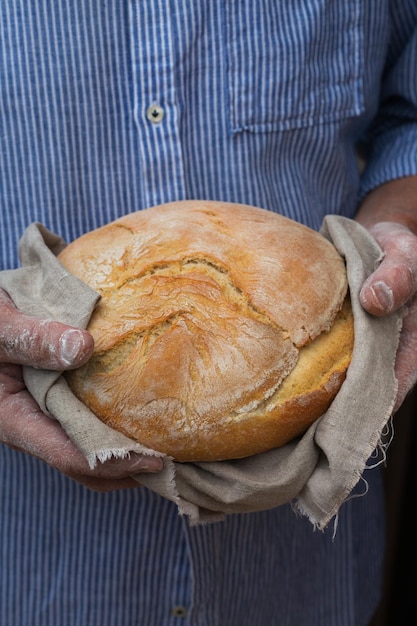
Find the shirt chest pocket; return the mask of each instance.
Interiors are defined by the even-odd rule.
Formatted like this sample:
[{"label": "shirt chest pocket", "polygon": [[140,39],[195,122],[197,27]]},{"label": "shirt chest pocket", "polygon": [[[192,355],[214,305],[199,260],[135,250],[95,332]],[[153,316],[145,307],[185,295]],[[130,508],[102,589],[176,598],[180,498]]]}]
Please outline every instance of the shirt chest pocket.
[{"label": "shirt chest pocket", "polygon": [[363,110],[362,68],[363,64],[363,36],[361,0],[265,0],[229,0],[224,3],[229,117],[231,132],[245,130],[260,132],[300,128],[316,124],[333,122],[359,115]]}]

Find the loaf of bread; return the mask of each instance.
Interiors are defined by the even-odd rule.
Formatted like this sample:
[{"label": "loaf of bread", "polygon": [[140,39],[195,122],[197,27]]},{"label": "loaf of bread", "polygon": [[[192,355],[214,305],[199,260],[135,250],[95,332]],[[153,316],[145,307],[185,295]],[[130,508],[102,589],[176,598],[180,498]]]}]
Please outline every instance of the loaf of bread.
[{"label": "loaf of bread", "polygon": [[80,237],[65,248],[58,257],[65,267],[102,295],[87,327],[95,339],[95,352],[87,364],[65,375],[74,394],[108,425],[152,449],[165,453],[178,461],[208,461],[241,458],[278,447],[299,436],[328,408],[345,378],[353,347],[353,320],[344,261],[330,241],[312,229],[273,212],[240,204],[198,200],[168,203],[128,215]]}]

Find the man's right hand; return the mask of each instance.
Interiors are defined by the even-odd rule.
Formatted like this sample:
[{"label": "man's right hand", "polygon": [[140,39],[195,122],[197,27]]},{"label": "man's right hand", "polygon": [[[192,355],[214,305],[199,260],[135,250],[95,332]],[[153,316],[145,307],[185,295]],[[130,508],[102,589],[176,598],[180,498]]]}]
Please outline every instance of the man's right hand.
[{"label": "man's right hand", "polygon": [[25,386],[22,374],[22,365],[61,371],[78,367],[88,360],[93,350],[93,339],[87,331],[71,327],[56,321],[33,318],[18,311],[6,293],[0,289],[0,441],[40,459],[76,481],[96,491],[107,491],[138,487],[138,483],[129,476],[142,472],[157,472],[163,468],[162,459],[132,453],[129,458],[119,459],[113,458],[91,469],[85,458],[72,442],[58,423],[44,414]]}]

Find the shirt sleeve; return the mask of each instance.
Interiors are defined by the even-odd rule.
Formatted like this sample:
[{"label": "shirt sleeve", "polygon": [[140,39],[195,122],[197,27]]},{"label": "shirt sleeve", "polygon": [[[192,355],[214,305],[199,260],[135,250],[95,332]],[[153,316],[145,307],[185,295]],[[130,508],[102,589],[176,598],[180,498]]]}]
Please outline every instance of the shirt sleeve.
[{"label": "shirt sleeve", "polygon": [[393,1],[391,8],[392,19],[390,41],[381,86],[380,105],[377,114],[364,139],[367,165],[362,177],[360,194],[361,198],[377,186],[394,179],[411,175],[417,175],[417,3],[413,0],[402,0],[397,3]]}]

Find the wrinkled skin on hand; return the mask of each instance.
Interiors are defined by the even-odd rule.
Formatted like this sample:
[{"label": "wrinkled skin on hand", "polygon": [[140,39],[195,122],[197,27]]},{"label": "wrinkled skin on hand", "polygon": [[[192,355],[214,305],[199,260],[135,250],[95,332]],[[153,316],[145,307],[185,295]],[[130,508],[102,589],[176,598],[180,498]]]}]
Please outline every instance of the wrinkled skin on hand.
[{"label": "wrinkled skin on hand", "polygon": [[22,376],[22,365],[26,365],[55,370],[73,369],[87,361],[93,349],[93,340],[88,332],[72,328],[57,322],[32,318],[17,311],[7,294],[0,289],[0,441],[42,460],[61,472],[94,491],[107,491],[138,487],[138,483],[130,477],[134,473],[162,470],[162,460],[132,453],[127,459],[111,459],[91,469],[84,457],[72,442],[58,423],[44,414],[26,388]]},{"label": "wrinkled skin on hand", "polygon": [[355,218],[370,231],[383,250],[384,256],[382,263],[363,285],[360,296],[363,307],[370,313],[377,316],[387,315],[405,305],[408,312],[404,320],[395,367],[398,384],[398,394],[394,412],[398,409],[417,381],[417,176],[408,176],[384,184],[372,191],[364,200]]},{"label": "wrinkled skin on hand", "polygon": [[[31,318],[18,311],[5,293],[0,290],[0,441],[39,458],[84,485],[99,492],[139,486],[129,475],[143,471],[159,471],[162,467],[162,460],[134,454],[128,459],[112,459],[90,470],[86,460],[70,440],[58,423],[43,414],[23,383],[21,364],[56,370],[73,369],[87,361],[93,349],[93,341],[88,332],[72,328],[56,322]],[[412,176],[387,183],[370,193],[362,204],[356,217],[372,234],[384,252],[384,259],[376,271],[372,273],[363,285],[360,296],[362,306],[371,314],[377,316],[387,315],[405,305],[408,311],[403,324],[395,368],[398,381],[398,395],[394,411],[398,409],[417,380],[417,177]]]},{"label": "wrinkled skin on hand", "polygon": [[398,381],[398,392],[395,410],[399,408],[409,392],[415,385],[417,377],[417,238],[408,227],[392,222],[381,222],[369,227],[370,231],[383,250],[385,255],[379,268],[367,279],[362,288],[360,296],[362,306],[370,313],[376,316],[387,315],[405,305],[407,313],[404,319],[396,361],[396,374]]}]

